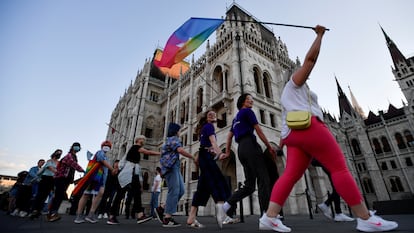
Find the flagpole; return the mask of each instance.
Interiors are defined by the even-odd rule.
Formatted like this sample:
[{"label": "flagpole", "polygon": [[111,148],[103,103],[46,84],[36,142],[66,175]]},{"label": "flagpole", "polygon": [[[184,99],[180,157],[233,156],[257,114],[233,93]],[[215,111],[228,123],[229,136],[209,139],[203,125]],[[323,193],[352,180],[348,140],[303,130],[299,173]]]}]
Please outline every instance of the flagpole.
[{"label": "flagpole", "polygon": [[116,132],[122,136],[123,137],[127,138],[128,140],[128,137],[123,134],[109,124],[107,123],[105,124],[109,126],[107,127],[110,127],[112,131],[113,130],[115,132]]},{"label": "flagpole", "polygon": [[[250,23],[263,24],[267,24],[279,26],[295,27],[300,28],[313,29],[314,31],[315,27],[299,25],[288,24],[278,23],[269,22],[255,21],[245,20],[225,19],[225,21],[235,22]],[[324,30],[328,31],[331,30],[327,28]]]},{"label": "flagpole", "polygon": [[167,136],[168,124],[169,119],[170,103],[170,93],[171,95],[170,86],[170,79],[168,74],[167,72],[166,78],[167,84],[166,82],[167,88],[167,103],[165,116],[164,129],[164,140]]}]

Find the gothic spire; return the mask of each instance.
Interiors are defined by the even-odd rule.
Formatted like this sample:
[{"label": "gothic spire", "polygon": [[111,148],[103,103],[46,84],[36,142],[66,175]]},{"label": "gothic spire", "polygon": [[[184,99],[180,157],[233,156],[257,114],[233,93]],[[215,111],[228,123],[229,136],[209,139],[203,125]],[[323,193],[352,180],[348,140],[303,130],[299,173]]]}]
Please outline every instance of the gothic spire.
[{"label": "gothic spire", "polygon": [[386,40],[386,43],[392,58],[394,65],[394,67],[397,71],[398,69],[398,64],[402,62],[406,63],[406,59],[405,57],[400,51],[395,44],[386,33],[382,27],[380,26]]},{"label": "gothic spire", "polygon": [[343,112],[345,112],[349,114],[350,116],[354,116],[354,113],[353,108],[338,82],[338,81],[335,75],[336,85],[337,83],[338,95],[339,108],[341,119],[343,116]]}]

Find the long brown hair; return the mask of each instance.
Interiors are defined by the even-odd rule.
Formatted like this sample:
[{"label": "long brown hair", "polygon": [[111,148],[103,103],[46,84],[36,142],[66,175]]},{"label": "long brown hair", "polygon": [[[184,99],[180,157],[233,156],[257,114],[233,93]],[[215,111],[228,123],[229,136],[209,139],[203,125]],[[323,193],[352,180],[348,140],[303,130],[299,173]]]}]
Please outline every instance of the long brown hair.
[{"label": "long brown hair", "polygon": [[196,127],[195,131],[198,136],[200,136],[202,127],[207,123],[207,116],[209,112],[213,111],[214,110],[210,109],[206,111],[200,119]]}]

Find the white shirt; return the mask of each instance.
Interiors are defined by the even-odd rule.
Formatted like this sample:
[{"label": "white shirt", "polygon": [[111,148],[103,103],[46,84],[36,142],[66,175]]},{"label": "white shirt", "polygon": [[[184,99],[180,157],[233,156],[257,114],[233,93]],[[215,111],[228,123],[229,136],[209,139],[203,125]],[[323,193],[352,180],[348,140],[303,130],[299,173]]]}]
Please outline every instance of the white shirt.
[{"label": "white shirt", "polygon": [[[309,111],[310,109],[312,115],[318,117],[323,122],[323,114],[321,109],[318,103],[318,99],[316,94],[310,90],[308,86],[305,84],[301,86],[296,85],[291,78],[287,83],[283,90],[281,97],[282,111],[282,126],[281,137],[286,138],[290,132],[290,128],[286,125],[286,118],[287,112],[292,111]],[[310,91],[311,100],[311,107],[309,106],[309,102],[308,91]]]},{"label": "white shirt", "polygon": [[[154,178],[153,185],[151,190],[154,192],[154,191],[157,192],[161,192],[161,183],[162,179],[160,175],[161,174],[157,174]],[[156,190],[154,190],[155,186],[158,181],[158,185]]]}]

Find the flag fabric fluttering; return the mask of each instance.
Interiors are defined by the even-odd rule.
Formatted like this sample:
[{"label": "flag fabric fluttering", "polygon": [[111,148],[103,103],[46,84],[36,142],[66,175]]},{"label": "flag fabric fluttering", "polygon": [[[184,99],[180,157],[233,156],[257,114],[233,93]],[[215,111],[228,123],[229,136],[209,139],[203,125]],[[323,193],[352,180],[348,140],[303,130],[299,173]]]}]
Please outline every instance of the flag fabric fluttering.
[{"label": "flag fabric fluttering", "polygon": [[190,54],[196,49],[224,22],[224,19],[201,18],[195,18],[193,17],[188,20],[171,35],[166,44],[164,48],[163,55],[159,61],[154,61],[154,64],[159,67],[164,67],[171,68],[175,64],[181,61]]},{"label": "flag fabric fluttering", "polygon": [[[190,64],[187,62],[183,60],[175,64],[170,68],[164,67],[159,67],[155,65],[151,66],[150,74],[152,77],[156,77],[164,79],[167,75],[171,78],[178,79],[179,79],[180,75],[185,73],[189,70]],[[161,49],[156,49],[153,59],[153,64],[160,62],[163,52]]]}]

